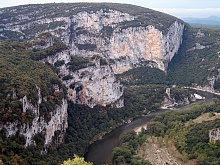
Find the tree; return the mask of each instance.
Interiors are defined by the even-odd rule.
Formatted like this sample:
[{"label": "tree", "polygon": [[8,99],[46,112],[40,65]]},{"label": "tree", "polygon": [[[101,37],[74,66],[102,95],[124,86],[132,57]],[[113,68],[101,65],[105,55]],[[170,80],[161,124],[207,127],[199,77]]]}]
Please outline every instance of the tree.
[{"label": "tree", "polygon": [[114,164],[118,165],[121,164],[130,163],[131,161],[132,154],[130,150],[125,146],[123,147],[116,147],[114,148],[112,153],[113,157],[113,160]]},{"label": "tree", "polygon": [[66,160],[68,161],[64,161],[62,165],[92,165],[92,163],[91,162],[87,162],[83,159],[85,158],[82,158],[76,155],[74,155],[74,159],[71,160],[71,159]]}]

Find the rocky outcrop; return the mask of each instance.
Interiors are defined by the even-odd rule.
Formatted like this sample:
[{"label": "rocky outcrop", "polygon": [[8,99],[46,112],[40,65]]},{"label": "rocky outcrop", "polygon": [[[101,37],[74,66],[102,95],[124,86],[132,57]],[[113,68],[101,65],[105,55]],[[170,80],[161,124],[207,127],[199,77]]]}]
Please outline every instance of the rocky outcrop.
[{"label": "rocky outcrop", "polygon": [[156,67],[164,71],[167,69],[168,64],[178,50],[182,41],[182,37],[184,25],[176,21],[171,25],[167,34],[165,35],[160,31],[153,26],[141,27],[129,28],[122,30],[115,31],[110,41],[111,43],[111,48],[110,59],[116,59],[116,63],[112,65],[114,72],[119,74],[132,68],[136,65],[140,65],[141,62],[148,61],[152,61],[156,63]]},{"label": "rocky outcrop", "polygon": [[[124,90],[123,86],[117,81],[111,68],[109,65],[102,65],[100,58],[92,60],[88,66],[81,69],[75,70],[71,70],[67,65],[70,61],[69,56],[64,53],[60,53],[53,57],[49,57],[44,60],[53,64],[59,60],[63,60],[67,64],[59,67],[59,75],[63,78],[63,82],[68,88],[68,98],[75,103],[79,104],[83,104],[87,105],[92,108],[97,105],[105,106],[111,104],[115,104],[115,106],[119,108],[124,106],[123,92]],[[67,80],[64,79],[65,75],[71,77]]]},{"label": "rocky outcrop", "polygon": [[28,45],[29,49],[46,49],[54,45],[55,41],[53,40],[55,40],[54,36],[53,36],[49,33],[44,33],[42,34],[30,41],[27,41],[26,44]]},{"label": "rocky outcrop", "polygon": [[[43,135],[45,140],[44,141],[44,146],[46,146],[51,143],[53,138],[56,139],[57,144],[58,143],[63,142],[64,134],[68,126],[67,119],[67,102],[63,97],[61,105],[56,105],[56,106],[54,110],[48,114],[46,114],[50,117],[47,120],[43,117],[41,113],[42,113],[41,104],[47,102],[48,98],[46,97],[42,98],[41,92],[40,88],[36,87],[38,91],[38,98],[37,105],[33,105],[33,104],[25,95],[20,101],[22,102],[22,106],[23,114],[29,113],[30,119],[25,123],[21,125],[20,121],[10,122],[5,123],[0,125],[0,130],[4,130],[6,137],[8,137],[14,135],[18,132],[19,132],[19,134],[24,136],[26,140],[26,142],[25,146],[31,145],[31,144],[35,145],[35,142],[34,137],[39,133]],[[60,131],[59,132],[55,138],[55,133],[56,131]]]},{"label": "rocky outcrop", "polygon": [[214,143],[218,140],[220,140],[220,128],[214,128],[216,129],[209,130],[209,141]]},{"label": "rocky outcrop", "polygon": [[191,103],[189,102],[195,102],[193,101],[205,99],[205,97],[199,96],[201,95],[195,93],[193,94],[184,94],[184,92],[181,92],[177,94],[178,96],[178,98],[175,98],[173,95],[172,97],[171,88],[167,88],[166,91],[166,97],[165,95],[164,100],[161,104],[161,108],[164,109],[174,109],[172,108],[182,105],[186,105]]},{"label": "rocky outcrop", "polygon": [[[100,33],[103,33],[103,29],[106,29],[105,25],[100,22],[101,27],[95,26],[97,24],[92,25],[91,21],[87,23],[91,26],[83,25],[79,28],[82,30],[78,30],[81,23],[77,22],[74,25],[73,35],[68,37],[70,46],[70,55],[77,55],[79,54],[84,57],[92,56],[97,54],[101,56],[106,57],[112,63],[111,66],[115,74],[120,74],[132,68],[139,66],[143,63],[150,61],[154,63],[154,66],[164,71],[167,69],[168,64],[174,55],[178,50],[182,41],[182,37],[184,28],[183,24],[176,21],[169,27],[167,34],[164,34],[153,26],[141,27],[129,27],[125,29],[118,28],[114,28],[114,24],[109,24],[107,29],[113,33],[109,36],[100,36]],[[113,21],[109,18],[111,23]],[[119,15],[115,17],[121,17]],[[82,21],[82,20],[78,19],[78,21]],[[134,17],[129,18],[133,19]]]},{"label": "rocky outcrop", "polygon": [[109,104],[115,103],[118,108],[122,107],[124,106],[123,99],[122,94],[123,96],[123,87],[120,83],[116,81],[114,74],[111,69],[108,65],[104,66],[96,65],[97,66],[93,66],[78,70],[69,74],[74,78],[72,80],[66,81],[66,85],[69,86],[68,93],[69,98],[75,103],[88,105],[88,106],[92,108],[96,105],[100,105],[105,106]]}]

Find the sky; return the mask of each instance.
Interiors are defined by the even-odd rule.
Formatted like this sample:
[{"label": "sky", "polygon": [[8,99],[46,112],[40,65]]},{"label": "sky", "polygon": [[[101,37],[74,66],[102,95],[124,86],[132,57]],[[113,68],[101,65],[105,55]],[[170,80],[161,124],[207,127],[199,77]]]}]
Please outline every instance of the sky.
[{"label": "sky", "polygon": [[220,18],[220,0],[0,0],[0,8],[14,6],[28,4],[50,3],[70,2],[74,3],[75,2],[107,2],[120,3],[124,3],[136,5],[149,8],[166,13],[173,15],[180,18],[191,17],[195,17],[200,18],[212,16],[219,16]]}]

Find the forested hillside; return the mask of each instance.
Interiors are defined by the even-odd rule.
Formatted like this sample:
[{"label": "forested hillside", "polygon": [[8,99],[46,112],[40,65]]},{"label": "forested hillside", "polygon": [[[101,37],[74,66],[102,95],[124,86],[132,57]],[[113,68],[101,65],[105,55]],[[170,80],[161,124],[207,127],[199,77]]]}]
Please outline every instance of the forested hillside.
[{"label": "forested hillside", "polygon": [[[4,122],[10,121],[12,122],[18,120],[23,123],[28,122],[34,116],[31,116],[31,112],[22,113],[22,102],[20,99],[27,96],[35,106],[38,100],[38,92],[36,87],[40,88],[42,94],[44,98],[50,96],[50,101],[41,108],[45,109],[40,112],[46,116],[48,116],[47,111],[52,111],[56,104],[60,104],[62,99],[65,95],[66,90],[65,88],[56,74],[51,68],[44,64],[36,61],[32,60],[32,55],[36,53],[31,51],[27,47],[24,43],[8,42],[0,42],[0,57],[1,55],[0,64],[0,70],[1,68],[0,76],[0,80],[1,84],[0,89],[0,96],[1,102],[0,106],[1,110],[1,121]],[[63,92],[55,92],[53,85],[57,85],[61,90]],[[49,50],[44,50],[41,52],[46,52]]]},{"label": "forested hillside", "polygon": [[219,164],[220,160],[219,159],[219,139],[215,142],[210,142],[210,130],[220,127],[219,112],[220,103],[215,99],[214,102],[207,104],[203,103],[199,105],[192,105],[189,110],[185,111],[175,111],[167,112],[163,114],[159,115],[149,123],[148,127],[147,134],[159,137],[161,137],[166,141],[171,139],[175,146],[178,150],[183,156],[182,161],[196,159],[197,164]]},{"label": "forested hillside", "polygon": [[195,86],[207,86],[212,87],[214,84],[214,87],[217,91],[219,88],[219,79],[218,81],[220,58],[219,60],[220,45],[219,47],[220,41],[220,29],[212,28],[196,28],[190,27],[186,32],[184,38],[182,46],[177,55],[173,59],[169,65],[168,73],[168,77],[171,82],[178,85]]}]

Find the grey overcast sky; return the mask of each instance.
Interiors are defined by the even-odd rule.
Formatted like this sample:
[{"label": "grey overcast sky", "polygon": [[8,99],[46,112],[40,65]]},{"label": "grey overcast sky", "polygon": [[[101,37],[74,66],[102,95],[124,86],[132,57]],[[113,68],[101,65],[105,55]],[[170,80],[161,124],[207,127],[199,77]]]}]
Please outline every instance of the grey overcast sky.
[{"label": "grey overcast sky", "polygon": [[50,3],[58,3],[63,2],[67,3],[68,2],[72,3],[77,2],[106,2],[121,3],[125,3],[132,4],[149,8],[164,12],[175,16],[180,18],[189,17],[206,17],[214,15],[220,17],[220,0],[0,0],[0,8],[14,6],[28,4]]}]

